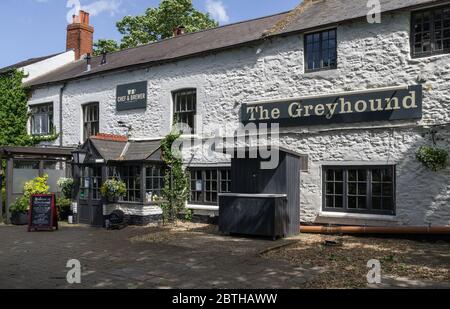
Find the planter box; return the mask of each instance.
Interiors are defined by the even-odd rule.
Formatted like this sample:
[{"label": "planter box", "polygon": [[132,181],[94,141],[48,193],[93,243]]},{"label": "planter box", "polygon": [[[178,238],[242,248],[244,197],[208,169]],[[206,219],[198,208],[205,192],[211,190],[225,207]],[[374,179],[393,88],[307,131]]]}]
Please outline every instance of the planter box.
[{"label": "planter box", "polygon": [[15,212],[17,213],[12,213],[11,218],[11,223],[14,225],[28,225],[29,218],[28,216],[28,212],[24,213],[19,213]]}]

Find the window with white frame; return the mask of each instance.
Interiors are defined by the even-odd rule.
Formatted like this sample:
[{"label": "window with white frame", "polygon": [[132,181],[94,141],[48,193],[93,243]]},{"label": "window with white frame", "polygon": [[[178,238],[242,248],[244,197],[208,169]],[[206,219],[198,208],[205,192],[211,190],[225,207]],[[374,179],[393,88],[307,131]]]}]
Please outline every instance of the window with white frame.
[{"label": "window with white frame", "polygon": [[174,124],[183,124],[188,125],[191,130],[192,135],[195,131],[195,118],[197,111],[197,93],[196,89],[184,89],[173,93],[174,115]]},{"label": "window with white frame", "polygon": [[31,135],[47,135],[52,134],[54,125],[53,122],[53,103],[45,103],[47,104],[42,104],[30,106],[30,124],[31,128],[30,129]]}]

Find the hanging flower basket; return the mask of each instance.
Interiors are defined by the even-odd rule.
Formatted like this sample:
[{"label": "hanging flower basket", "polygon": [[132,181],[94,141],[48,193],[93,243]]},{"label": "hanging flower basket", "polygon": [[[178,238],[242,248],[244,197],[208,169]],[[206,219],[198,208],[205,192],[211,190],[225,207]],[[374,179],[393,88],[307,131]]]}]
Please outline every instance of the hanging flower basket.
[{"label": "hanging flower basket", "polygon": [[426,146],[421,146],[417,154],[417,160],[423,164],[427,168],[435,172],[444,169],[448,166],[448,151],[434,147]]},{"label": "hanging flower basket", "polygon": [[126,184],[122,181],[120,181],[115,179],[111,179],[104,182],[100,190],[103,197],[108,203],[115,203],[119,201],[119,199],[125,196],[127,191],[126,188]]}]

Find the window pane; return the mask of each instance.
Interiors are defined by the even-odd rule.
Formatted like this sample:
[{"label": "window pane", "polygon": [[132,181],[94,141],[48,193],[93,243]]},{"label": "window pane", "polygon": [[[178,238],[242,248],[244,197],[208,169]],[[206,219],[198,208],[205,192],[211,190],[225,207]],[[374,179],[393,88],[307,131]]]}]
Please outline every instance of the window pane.
[{"label": "window pane", "polygon": [[358,197],[358,208],[362,209],[366,209],[367,208],[366,197]]},{"label": "window pane", "polygon": [[349,183],[348,188],[348,194],[353,195],[357,195],[357,184],[355,183]]},{"label": "window pane", "polygon": [[334,200],[333,196],[327,196],[326,199],[326,207],[330,208],[334,208]]},{"label": "window pane", "polygon": [[348,207],[351,209],[356,209],[357,207],[357,197],[348,197]]},{"label": "window pane", "polygon": [[372,200],[372,208],[376,210],[378,210],[382,209],[381,198],[377,197],[374,197]]},{"label": "window pane", "polygon": [[337,196],[335,198],[335,208],[343,208],[343,197]]}]

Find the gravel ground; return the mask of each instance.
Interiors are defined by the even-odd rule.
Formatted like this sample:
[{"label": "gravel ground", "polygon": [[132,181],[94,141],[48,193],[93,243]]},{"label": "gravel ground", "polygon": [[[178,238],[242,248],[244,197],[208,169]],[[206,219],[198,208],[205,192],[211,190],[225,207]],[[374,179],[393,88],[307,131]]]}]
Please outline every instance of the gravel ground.
[{"label": "gravel ground", "polygon": [[368,272],[367,262],[372,259],[378,259],[382,265],[382,278],[387,278],[415,280],[436,283],[438,286],[442,284],[446,285],[450,283],[450,242],[446,241],[414,240],[387,238],[340,236],[334,236],[311,234],[303,234],[296,238],[298,240],[295,244],[265,253],[264,257],[268,259],[280,259],[285,260],[295,266],[311,267],[320,270],[320,274],[310,281],[306,283],[305,288],[367,288],[366,276]]}]

